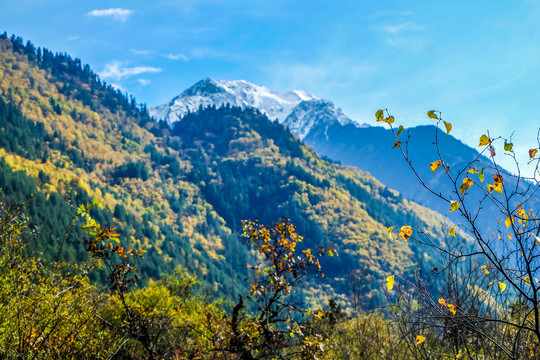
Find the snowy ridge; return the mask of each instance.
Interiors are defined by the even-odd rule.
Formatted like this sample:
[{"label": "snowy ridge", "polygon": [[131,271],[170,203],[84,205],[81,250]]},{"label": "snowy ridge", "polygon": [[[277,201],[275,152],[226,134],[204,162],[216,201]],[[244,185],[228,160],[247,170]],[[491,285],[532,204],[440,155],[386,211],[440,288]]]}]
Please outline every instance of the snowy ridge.
[{"label": "snowy ridge", "polygon": [[161,120],[165,120],[170,124],[179,120],[189,112],[195,112],[201,107],[214,106],[218,107],[227,104],[244,108],[249,107],[256,108],[273,120],[277,119],[281,123],[287,125],[293,133],[302,139],[307,135],[314,126],[338,123],[343,125],[348,124],[355,124],[339,108],[329,101],[321,99],[306,92],[297,90],[287,91],[277,91],[242,80],[228,80],[218,81],[207,78],[200,81],[173,99],[169,103],[149,109],[150,115]]}]

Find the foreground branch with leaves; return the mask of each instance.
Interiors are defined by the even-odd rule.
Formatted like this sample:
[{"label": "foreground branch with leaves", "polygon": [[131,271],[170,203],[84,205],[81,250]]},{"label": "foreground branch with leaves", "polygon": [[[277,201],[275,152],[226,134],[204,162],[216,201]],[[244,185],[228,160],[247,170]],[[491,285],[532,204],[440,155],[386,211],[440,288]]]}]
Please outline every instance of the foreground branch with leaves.
[{"label": "foreground branch with leaves", "polygon": [[[540,140],[525,154],[527,165],[532,168],[532,175],[524,177],[511,138],[493,137],[488,133],[479,136],[479,151],[476,157],[457,167],[446,159],[447,153],[441,144],[439,126],[443,125],[447,135],[452,131],[452,125],[444,120],[440,112],[432,110],[426,114],[437,124],[433,142],[436,156],[430,164],[413,164],[409,151],[411,136],[403,126],[395,127],[395,118],[385,110],[378,110],[375,115],[378,121],[386,123],[394,135],[394,149],[400,152],[418,179],[419,183],[442,201],[448,203],[448,211],[460,213],[461,222],[448,229],[448,239],[435,239],[422,229],[415,229],[403,223],[397,239],[412,240],[437,250],[445,262],[433,267],[429,274],[418,273],[415,279],[399,278],[398,303],[403,315],[403,332],[416,333],[424,343],[419,354],[427,357],[437,354],[454,357],[487,358],[540,358],[540,211],[538,207],[540,159],[537,155],[540,147]],[[422,176],[419,167],[429,167],[433,176],[443,176],[453,191],[445,193],[431,186],[428,178]],[[510,173],[498,164],[497,151],[513,159],[516,168]],[[492,222],[491,232],[487,233],[479,228],[478,221],[487,218]],[[388,290],[392,292],[394,277],[388,279]],[[388,229],[391,238],[394,227]],[[422,305],[411,305],[412,300]]]}]

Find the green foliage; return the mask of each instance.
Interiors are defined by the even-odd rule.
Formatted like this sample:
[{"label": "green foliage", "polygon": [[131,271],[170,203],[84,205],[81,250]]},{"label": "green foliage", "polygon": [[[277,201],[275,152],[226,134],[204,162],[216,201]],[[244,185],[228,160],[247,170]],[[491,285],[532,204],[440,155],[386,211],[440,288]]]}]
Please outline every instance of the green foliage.
[{"label": "green foliage", "polygon": [[[234,298],[237,286],[244,287],[243,280],[247,275],[246,262],[253,262],[253,256],[238,237],[243,217],[256,218],[268,224],[278,215],[290,218],[306,238],[299,249],[335,243],[341,256],[322,260],[326,276],[321,283],[308,283],[305,293],[294,295],[313,306],[320,306],[334,296],[343,304],[348,302],[343,269],[353,270],[364,265],[371,270],[365,286],[364,303],[371,306],[379,305],[384,297],[378,286],[389,274],[406,271],[414,258],[429,258],[430,254],[403,243],[389,241],[386,228],[403,222],[426,227],[435,234],[441,232],[440,219],[415,204],[409,203],[365,173],[322,159],[281,125],[254,110],[230,107],[202,109],[187,116],[171,128],[148,118],[146,109],[99,80],[89,67],[65,54],[53,54],[48,50],[23,45],[20,39],[3,36],[0,40],[0,94],[16,122],[7,119],[10,129],[22,126],[35,133],[30,140],[22,135],[14,136],[23,150],[29,140],[35,155],[1,145],[0,155],[3,159],[5,178],[0,173],[0,187],[4,188],[6,196],[22,201],[34,194],[28,213],[40,232],[35,243],[47,259],[84,260],[87,256],[77,242],[83,237],[77,229],[65,238],[63,230],[70,226],[74,210],[62,198],[75,204],[99,202],[100,206],[92,209],[97,223],[111,224],[130,247],[147,250],[145,261],[136,261],[135,266],[144,281],[160,279],[161,273],[171,274],[179,264],[217,289],[219,294]],[[14,186],[7,177],[18,179],[21,185]],[[11,68],[16,62],[20,69]]]},{"label": "green foliage", "polygon": [[24,358],[79,358],[88,357],[105,358],[107,354],[106,349],[114,344],[101,331],[100,326],[94,315],[101,297],[89,284],[89,280],[78,266],[72,266],[68,264],[57,264],[55,268],[48,268],[43,265],[43,259],[25,256],[24,251],[29,235],[28,220],[21,209],[8,208],[4,203],[0,203],[0,293],[2,326],[0,328],[0,352],[3,358],[12,358],[16,356]]}]

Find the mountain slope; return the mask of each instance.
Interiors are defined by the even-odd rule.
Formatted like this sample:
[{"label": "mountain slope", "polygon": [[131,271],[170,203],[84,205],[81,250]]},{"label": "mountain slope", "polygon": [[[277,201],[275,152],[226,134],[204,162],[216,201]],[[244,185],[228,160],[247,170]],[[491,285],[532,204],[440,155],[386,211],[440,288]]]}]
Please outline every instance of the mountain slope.
[{"label": "mountain slope", "polygon": [[[454,222],[459,223],[463,221],[458,214],[449,214],[449,203],[439,199],[426,189],[422,185],[403,158],[398,149],[391,150],[395,140],[390,130],[382,127],[373,127],[361,128],[350,126],[316,126],[304,140],[320,154],[367,171],[386,185],[399,191],[402,195],[451,218]],[[402,137],[410,136],[408,151],[412,163],[422,180],[435,191],[447,195],[455,194],[457,190],[448,180],[443,172],[432,173],[429,164],[439,158],[434,141],[437,136],[441,155],[450,165],[450,173],[456,178],[458,170],[469,168],[469,164],[478,158],[474,166],[480,169],[485,168],[486,183],[493,183],[492,175],[496,173],[491,160],[484,156],[479,156],[479,152],[433,126],[418,126],[406,130]],[[491,201],[483,201],[484,192],[476,187],[470,190],[466,199],[470,209],[480,209],[476,220],[480,230],[488,234],[496,232],[498,224],[492,216],[501,216],[498,205]],[[509,189],[519,189],[524,193],[528,184],[522,181],[518,184],[513,176],[505,176],[505,186]],[[540,207],[540,198],[534,195],[529,204],[534,208]],[[500,154],[495,156],[502,156],[503,149],[496,149]],[[479,184],[478,178],[474,177]]]},{"label": "mountain slope", "polygon": [[[351,270],[362,267],[368,269],[364,286],[364,302],[376,305],[383,297],[380,283],[388,274],[403,273],[419,259],[437,261],[415,245],[389,239],[386,227],[409,224],[422,228],[435,236],[443,236],[448,225],[442,217],[403,198],[364,172],[324,160],[280,124],[271,121],[257,110],[237,107],[210,108],[186,115],[172,127],[152,121],[145,109],[101,81],[88,67],[64,54],[53,54],[16,38],[9,39],[0,36],[0,96],[4,103],[2,126],[9,131],[9,136],[0,138],[0,186],[3,200],[22,200],[33,192],[39,194],[29,200],[33,220],[42,230],[36,240],[36,249],[43,250],[48,258],[59,256],[67,261],[78,261],[85,253],[79,241],[81,234],[74,232],[63,246],[63,231],[69,225],[72,208],[61,199],[77,204],[97,200],[100,205],[94,216],[106,226],[117,225],[124,241],[148,251],[139,268],[146,278],[156,278],[180,265],[196,273],[220,292],[232,297],[242,287],[247,262],[254,259],[238,233],[241,218],[258,218],[263,222],[274,222],[287,215],[298,227],[298,232],[305,236],[304,246],[335,243],[340,256],[326,260],[325,283],[311,285],[302,295],[309,301],[323,301],[333,296],[345,302],[348,290],[346,278]],[[29,129],[34,136],[29,138],[20,128]]]}]

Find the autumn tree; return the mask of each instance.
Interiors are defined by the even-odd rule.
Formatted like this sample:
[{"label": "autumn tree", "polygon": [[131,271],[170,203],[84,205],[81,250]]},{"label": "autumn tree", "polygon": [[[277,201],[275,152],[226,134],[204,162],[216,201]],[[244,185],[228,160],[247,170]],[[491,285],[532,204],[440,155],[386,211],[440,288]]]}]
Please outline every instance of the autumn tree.
[{"label": "autumn tree", "polygon": [[[453,125],[443,119],[441,112],[432,110],[426,114],[437,124],[433,142],[436,155],[430,164],[413,164],[409,155],[411,134],[402,126],[394,126],[395,118],[385,110],[377,110],[376,115],[377,121],[386,123],[396,139],[393,148],[400,152],[422,185],[442,201],[447,202],[449,212],[458,212],[462,222],[448,229],[449,240],[461,239],[450,244],[441,239],[433,239],[428,232],[401,223],[398,238],[416,242],[436,249],[446,262],[432,268],[431,274],[418,274],[416,281],[400,276],[387,278],[388,291],[394,289],[394,281],[399,284],[401,301],[407,296],[406,287],[421,295],[422,307],[407,308],[408,321],[417,322],[415,342],[427,349],[437,342],[441,343],[452,338],[452,331],[462,333],[460,342],[455,346],[445,348],[454,357],[469,356],[475,358],[491,347],[490,357],[527,358],[539,358],[540,326],[540,234],[539,209],[533,206],[538,200],[540,158],[538,154],[540,146],[540,135],[527,154],[516,153],[511,138],[494,137],[488,132],[479,136],[479,151],[476,157],[468,160],[467,165],[456,168],[445,158],[445,149],[441,147],[439,125],[449,135]],[[421,175],[420,167],[428,167],[434,175],[441,171],[453,190],[445,194],[430,186],[429,179]],[[508,171],[501,167],[498,160],[502,153],[514,161],[515,169]],[[492,221],[491,231],[487,233],[479,229],[478,220],[486,217]],[[522,173],[521,156],[534,170],[528,177]],[[434,277],[442,278],[445,286],[428,287]],[[450,271],[450,277],[442,275]],[[389,228],[390,237],[394,228]]]},{"label": "autumn tree", "polygon": [[[265,359],[270,358],[283,359],[300,358],[315,359],[317,355],[324,352],[323,337],[310,326],[312,321],[323,317],[327,314],[321,310],[305,310],[291,298],[291,292],[302,283],[308,274],[324,277],[319,260],[322,255],[335,256],[335,250],[331,247],[317,247],[316,251],[309,248],[299,249],[303,238],[296,233],[296,228],[286,217],[279,222],[270,226],[243,220],[244,235],[258,255],[259,263],[246,265],[252,272],[248,279],[250,283],[250,291],[245,300],[241,297],[233,310],[230,324],[233,332],[233,336],[228,346],[230,352],[236,354],[238,359]],[[241,316],[240,311],[246,306],[244,301],[255,307],[254,313]]]}]

